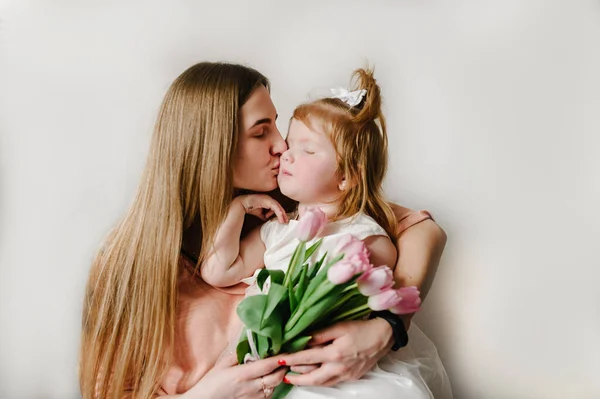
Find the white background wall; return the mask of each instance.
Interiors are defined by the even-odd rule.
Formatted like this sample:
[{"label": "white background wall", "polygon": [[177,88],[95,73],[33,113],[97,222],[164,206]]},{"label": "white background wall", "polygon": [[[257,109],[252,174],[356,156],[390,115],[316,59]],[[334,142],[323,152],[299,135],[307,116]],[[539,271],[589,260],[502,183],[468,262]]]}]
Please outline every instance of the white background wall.
[{"label": "white background wall", "polygon": [[189,65],[202,60],[225,60],[249,63],[271,78],[282,130],[294,106],[312,93],[347,83],[350,72],[366,59],[373,63],[384,94],[391,142],[391,169],[388,179],[388,196],[404,205],[431,210],[450,237],[434,287],[418,322],[438,346],[451,378],[456,398],[600,398],[600,281],[598,243],[600,236],[600,7],[599,1],[488,0],[472,1],[413,0],[377,1],[117,1],[101,0],[4,1],[0,14],[0,398],[78,398],[76,372],[81,300],[91,258],[102,237],[122,214],[132,198],[143,165],[157,108],[170,82]]}]

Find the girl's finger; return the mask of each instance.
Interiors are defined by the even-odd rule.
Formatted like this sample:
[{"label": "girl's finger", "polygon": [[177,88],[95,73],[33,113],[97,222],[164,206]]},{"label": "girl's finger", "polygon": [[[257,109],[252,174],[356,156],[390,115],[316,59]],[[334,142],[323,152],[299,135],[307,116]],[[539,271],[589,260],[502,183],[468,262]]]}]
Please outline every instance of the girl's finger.
[{"label": "girl's finger", "polygon": [[279,222],[282,223],[286,223],[287,221],[287,216],[285,211],[281,205],[275,200],[271,198],[269,198],[269,200],[264,203],[263,206],[276,214]]}]

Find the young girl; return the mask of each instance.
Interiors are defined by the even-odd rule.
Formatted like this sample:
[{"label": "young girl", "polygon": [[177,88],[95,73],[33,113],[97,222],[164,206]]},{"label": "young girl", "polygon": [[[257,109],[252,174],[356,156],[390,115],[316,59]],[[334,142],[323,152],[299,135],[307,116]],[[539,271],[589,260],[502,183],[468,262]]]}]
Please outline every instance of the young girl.
[{"label": "young girl", "polygon": [[[352,93],[344,92],[336,97],[320,99],[297,107],[291,120],[287,138],[288,150],[281,155],[278,180],[281,193],[298,202],[298,211],[292,215],[287,215],[279,203],[267,195],[245,195],[236,197],[230,207],[226,219],[217,232],[213,247],[201,269],[202,278],[211,285],[221,287],[234,285],[263,267],[285,269],[297,243],[294,237],[298,224],[296,219],[309,207],[317,207],[324,211],[330,222],[322,233],[323,243],[311,260],[318,260],[326,250],[331,253],[340,237],[348,233],[364,241],[371,255],[373,265],[395,265],[397,252],[391,239],[396,238],[396,218],[382,195],[382,184],[387,164],[387,137],[384,118],[381,112],[380,90],[370,71],[360,69],[355,72],[358,82],[358,90]],[[239,242],[244,217],[247,212],[266,219],[274,213],[278,219],[266,223]]]},{"label": "young girl", "polygon": [[[397,221],[382,194],[382,185],[387,165],[387,136],[385,120],[381,110],[380,90],[371,71],[360,69],[353,74],[357,79],[357,90],[350,92],[341,89],[335,97],[320,99],[297,107],[292,117],[287,138],[288,150],[281,155],[278,182],[282,193],[298,202],[298,211],[288,215],[277,201],[266,195],[244,195],[236,197],[229,208],[227,216],[217,232],[212,249],[206,257],[201,269],[202,278],[211,285],[223,287],[236,284],[251,276],[261,267],[285,269],[297,244],[296,236],[297,220],[309,207],[319,207],[327,215],[329,222],[321,234],[307,245],[322,237],[324,241],[310,261],[318,260],[325,251],[332,253],[340,238],[348,233],[365,242],[373,265],[396,265],[396,251],[392,241],[397,235]],[[333,387],[296,387],[287,398],[317,398],[376,397],[380,399],[396,397],[411,398],[433,398],[422,374],[436,370],[445,377],[441,364],[427,365],[425,369],[409,347],[399,352],[392,352],[360,380],[338,384]],[[276,214],[276,220],[271,220],[249,234],[240,242],[242,224],[247,213],[266,219]],[[432,359],[438,359],[433,344],[423,336],[421,340]],[[452,397],[447,386],[443,397]]]}]

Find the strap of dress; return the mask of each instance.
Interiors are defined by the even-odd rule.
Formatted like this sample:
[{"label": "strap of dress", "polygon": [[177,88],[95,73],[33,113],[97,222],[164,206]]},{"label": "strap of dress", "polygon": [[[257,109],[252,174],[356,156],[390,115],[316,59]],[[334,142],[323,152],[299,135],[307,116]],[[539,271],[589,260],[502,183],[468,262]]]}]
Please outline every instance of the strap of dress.
[{"label": "strap of dress", "polygon": [[410,212],[403,217],[398,223],[398,235],[402,234],[406,230],[411,227],[425,220],[429,219],[433,220],[432,215],[428,211],[424,210],[420,210],[418,211]]}]

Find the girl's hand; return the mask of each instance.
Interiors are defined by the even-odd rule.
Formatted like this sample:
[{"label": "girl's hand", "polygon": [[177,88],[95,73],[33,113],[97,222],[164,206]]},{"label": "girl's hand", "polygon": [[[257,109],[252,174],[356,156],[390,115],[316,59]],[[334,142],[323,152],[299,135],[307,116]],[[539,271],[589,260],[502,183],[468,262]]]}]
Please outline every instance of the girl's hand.
[{"label": "girl's hand", "polygon": [[265,194],[251,194],[247,195],[242,195],[235,198],[234,200],[240,203],[246,213],[256,216],[262,220],[267,220],[275,214],[277,217],[280,223],[287,223],[288,219],[287,215],[281,204],[270,196]]},{"label": "girl's hand", "polygon": [[278,364],[282,357],[273,357],[238,366],[235,354],[231,353],[222,357],[212,369],[192,388],[179,398],[184,399],[202,399],[206,398],[217,399],[231,399],[238,398],[261,399],[268,398],[272,395],[273,389],[281,383],[288,369]]},{"label": "girl's hand", "polygon": [[310,344],[312,348],[295,353],[281,356],[287,366],[291,366],[291,371],[305,373],[298,375],[286,374],[286,382],[296,385],[306,385],[329,386],[346,381],[358,380],[376,364],[378,360],[388,353],[393,344],[393,335],[391,327],[385,320],[378,318],[365,321],[352,321],[342,322],[314,334]]}]

